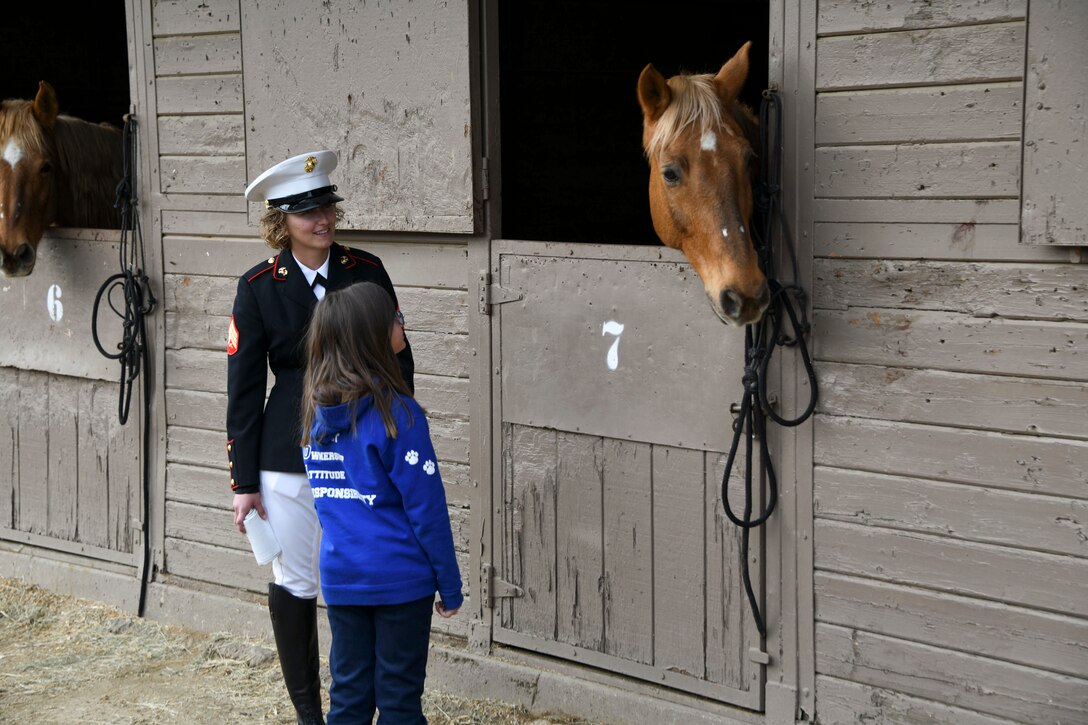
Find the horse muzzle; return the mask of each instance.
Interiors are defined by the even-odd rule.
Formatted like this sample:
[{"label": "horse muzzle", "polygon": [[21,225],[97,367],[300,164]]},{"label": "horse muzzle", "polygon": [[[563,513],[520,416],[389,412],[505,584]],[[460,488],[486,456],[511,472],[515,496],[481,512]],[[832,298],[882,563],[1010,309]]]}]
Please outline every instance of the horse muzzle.
[{"label": "horse muzzle", "polygon": [[722,321],[730,325],[741,326],[758,322],[769,304],[770,298],[769,286],[764,279],[755,297],[748,296],[731,287],[720,292],[716,300],[714,296],[709,295],[712,308]]},{"label": "horse muzzle", "polygon": [[36,259],[36,249],[27,242],[22,242],[12,254],[0,248],[0,272],[7,277],[18,277],[30,275],[35,265]]}]

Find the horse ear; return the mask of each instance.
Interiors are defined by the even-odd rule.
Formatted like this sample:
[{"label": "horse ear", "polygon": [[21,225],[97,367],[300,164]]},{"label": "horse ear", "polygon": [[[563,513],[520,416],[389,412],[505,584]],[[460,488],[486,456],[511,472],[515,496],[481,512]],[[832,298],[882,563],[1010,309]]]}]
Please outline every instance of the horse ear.
[{"label": "horse ear", "polygon": [[668,106],[671,100],[671,92],[664,77],[654,68],[652,64],[648,64],[641,72],[638,83],[638,93],[639,101],[646,119],[651,122],[656,121]]},{"label": "horse ear", "polygon": [[724,105],[728,105],[735,101],[743,88],[748,75],[749,63],[749,52],[752,41],[748,41],[740,48],[732,58],[723,65],[714,80]]},{"label": "horse ear", "polygon": [[33,115],[45,128],[52,129],[54,125],[59,112],[59,108],[55,92],[51,85],[43,80],[39,84],[39,88],[32,107]]}]

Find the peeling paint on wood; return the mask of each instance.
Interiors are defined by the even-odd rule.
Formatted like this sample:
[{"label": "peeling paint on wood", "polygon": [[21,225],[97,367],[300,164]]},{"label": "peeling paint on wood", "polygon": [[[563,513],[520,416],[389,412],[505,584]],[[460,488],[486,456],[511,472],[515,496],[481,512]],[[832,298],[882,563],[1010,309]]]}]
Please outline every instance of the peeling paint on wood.
[{"label": "peeling paint on wood", "polygon": [[818,259],[814,261],[814,306],[836,309],[855,306],[899,309],[942,310],[975,316],[1062,321],[1088,322],[1088,265],[1047,265],[920,262],[889,260],[857,261]]},{"label": "peeling paint on wood", "polygon": [[1014,197],[1018,194],[1020,167],[1020,146],[1014,142],[972,142],[968,143],[879,146],[822,147],[816,150],[815,165],[816,195],[820,197],[886,198],[916,198],[939,197],[980,198]]},{"label": "peeling paint on wood", "polygon": [[[983,658],[967,653],[943,648],[936,642],[911,642],[832,625],[817,625],[817,672],[880,688],[885,688],[928,700],[947,701],[956,707],[1023,722],[1075,723],[1088,711],[1088,680],[1015,665],[997,659]],[[969,714],[967,722],[978,721],[975,716]]]},{"label": "peeling paint on wood", "polygon": [[1088,406],[1088,385],[1080,382],[1053,381],[1003,376],[997,379],[987,375],[873,365],[843,364],[823,361],[817,367],[820,396],[817,411],[821,413],[984,430],[1045,436],[1088,438],[1088,422],[1084,419]]},{"label": "peeling paint on wood", "polygon": [[[463,3],[401,4],[348,3],[316,5],[304,20],[290,1],[270,0],[257,8],[247,8],[242,18],[247,136],[247,172],[250,179],[279,159],[314,148],[332,148],[340,155],[335,182],[346,191],[344,228],[425,232],[472,233],[475,227],[472,181],[472,138],[464,130],[471,127],[468,5]],[[319,36],[327,52],[314,53],[314,38]]]},{"label": "peeling paint on wood", "polygon": [[950,427],[920,425],[879,420],[820,415],[815,425],[815,464],[841,468],[860,469],[895,475],[915,476],[1083,500],[1088,499],[1088,441],[1028,436],[1016,436]]},{"label": "peeling paint on wood", "polygon": [[821,145],[845,145],[855,143],[909,143],[914,142],[1019,139],[1021,133],[1023,88],[1019,81],[983,84],[862,91],[823,92],[817,96],[816,121],[816,144]]},{"label": "peeling paint on wood", "polygon": [[815,579],[819,621],[909,640],[923,639],[932,643],[941,643],[958,650],[1079,677],[1088,671],[1088,622],[1080,618],[938,592],[885,583],[868,578],[817,572]]},{"label": "peeling paint on wood", "polygon": [[1023,75],[1024,22],[1010,22],[902,32],[877,33],[823,38],[816,43],[818,58],[816,83],[817,91],[846,88],[963,83],[1019,79]]},{"label": "peeling paint on wood", "polygon": [[1088,559],[1040,553],[1029,550],[954,540],[942,536],[819,520],[815,528],[817,569],[855,575],[1066,614],[1083,618],[1088,614],[1088,597],[1084,596],[1088,573]]},{"label": "peeling paint on wood", "polygon": [[1020,20],[1024,19],[1027,0],[960,0],[956,2],[935,3],[930,0],[901,0],[897,2],[858,2],[854,0],[821,0],[818,5],[817,23],[819,34],[874,32],[894,30],[929,28]]},{"label": "peeling paint on wood", "polygon": [[95,549],[123,553],[133,552],[132,513],[140,498],[140,450],[138,432],[140,411],[135,410],[128,426],[121,426],[117,417],[117,385],[99,381],[0,367],[0,415],[9,425],[0,428],[0,494],[6,503],[0,506],[0,527],[51,538],[72,545],[83,546],[85,554],[94,559]]},{"label": "peeling paint on wood", "polygon": [[1078,3],[1037,0],[1029,5],[1027,68],[1024,86],[1024,154],[1022,212],[1022,242],[1029,244],[1088,245],[1088,207],[1083,203],[1088,191],[1088,90],[1083,72],[1088,65],[1088,46],[1083,42],[1088,33],[1088,6]]}]

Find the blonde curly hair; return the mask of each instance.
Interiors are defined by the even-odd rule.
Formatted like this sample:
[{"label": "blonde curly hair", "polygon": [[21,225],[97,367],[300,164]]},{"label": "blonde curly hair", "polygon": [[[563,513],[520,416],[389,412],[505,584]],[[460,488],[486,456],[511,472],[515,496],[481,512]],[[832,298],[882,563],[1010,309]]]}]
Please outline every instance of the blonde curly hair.
[{"label": "blonde curly hair", "polygon": [[[268,246],[279,251],[290,249],[290,237],[287,225],[287,218],[288,214],[274,207],[268,207],[263,212],[259,222],[260,235]],[[341,206],[335,205],[337,226],[343,220],[345,213]]]}]

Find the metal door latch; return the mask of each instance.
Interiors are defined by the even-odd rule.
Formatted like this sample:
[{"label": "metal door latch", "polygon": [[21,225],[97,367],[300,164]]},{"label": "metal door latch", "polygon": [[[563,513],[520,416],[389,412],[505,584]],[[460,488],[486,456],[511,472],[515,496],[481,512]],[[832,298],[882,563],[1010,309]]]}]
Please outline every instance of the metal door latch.
[{"label": "metal door latch", "polygon": [[481,568],[481,593],[484,606],[488,608],[493,608],[495,599],[502,598],[516,598],[524,596],[523,589],[497,577],[493,566],[485,563]]},{"label": "metal door latch", "polygon": [[524,298],[524,294],[500,286],[492,283],[492,276],[490,272],[481,272],[478,279],[478,291],[479,311],[480,315],[490,315],[492,306],[520,300]]}]

